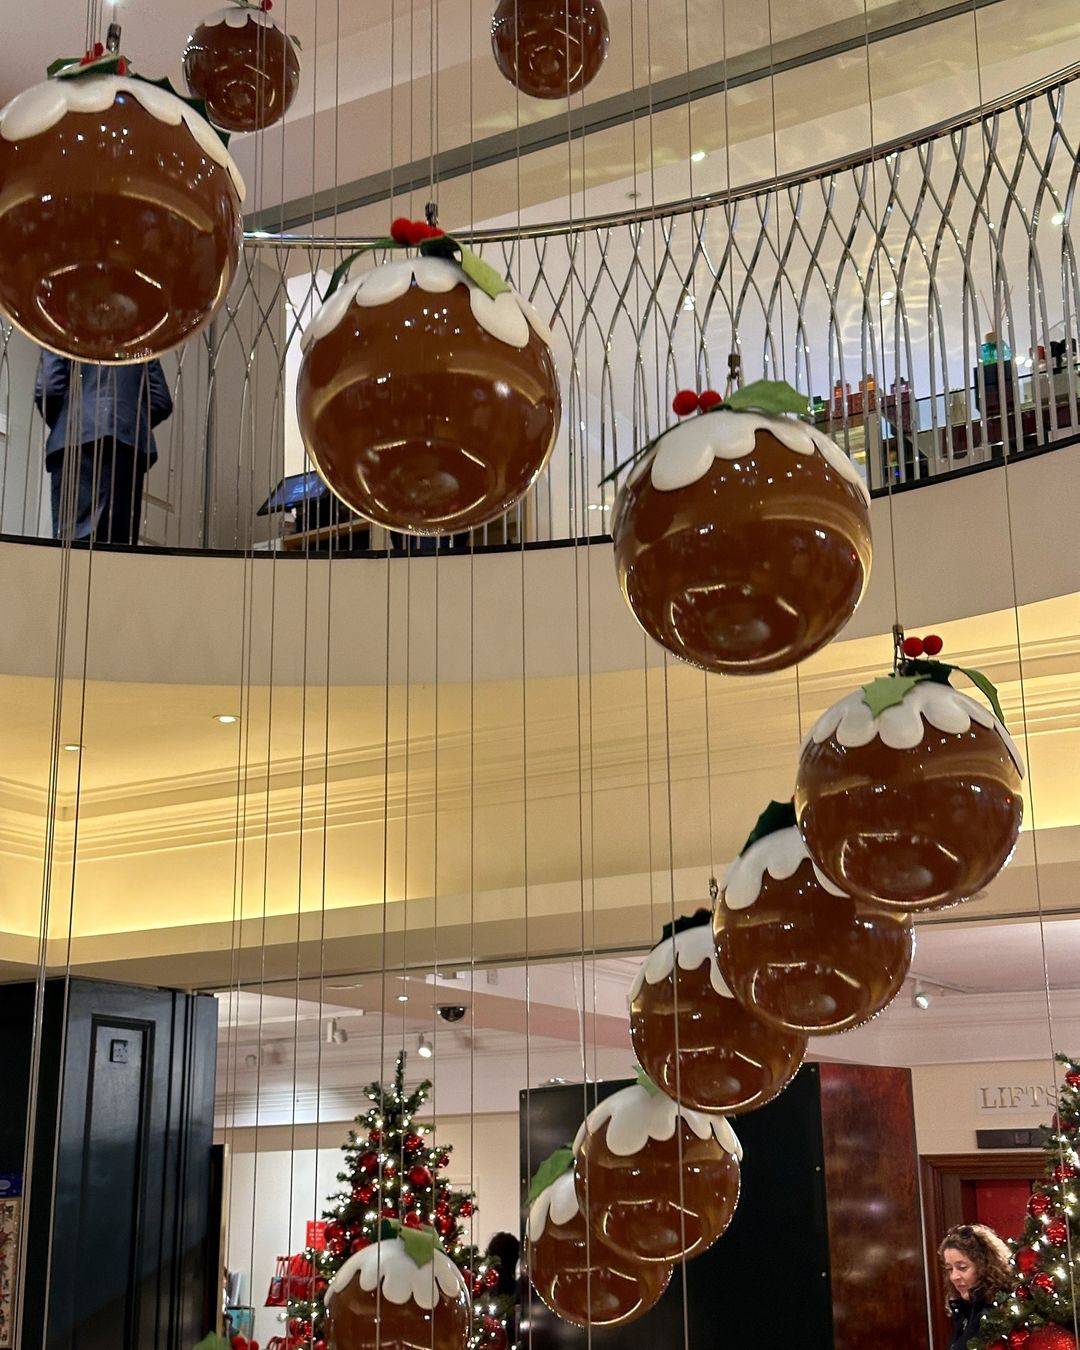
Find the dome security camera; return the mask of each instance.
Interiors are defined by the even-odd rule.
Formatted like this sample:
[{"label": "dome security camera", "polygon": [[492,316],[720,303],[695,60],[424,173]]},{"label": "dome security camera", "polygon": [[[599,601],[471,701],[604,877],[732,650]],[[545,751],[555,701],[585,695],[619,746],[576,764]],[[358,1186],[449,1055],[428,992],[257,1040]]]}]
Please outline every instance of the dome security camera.
[{"label": "dome security camera", "polygon": [[461,1005],[439,1005],[438,1010],[439,1016],[448,1023],[457,1023],[464,1019],[467,1010],[465,1006]]}]

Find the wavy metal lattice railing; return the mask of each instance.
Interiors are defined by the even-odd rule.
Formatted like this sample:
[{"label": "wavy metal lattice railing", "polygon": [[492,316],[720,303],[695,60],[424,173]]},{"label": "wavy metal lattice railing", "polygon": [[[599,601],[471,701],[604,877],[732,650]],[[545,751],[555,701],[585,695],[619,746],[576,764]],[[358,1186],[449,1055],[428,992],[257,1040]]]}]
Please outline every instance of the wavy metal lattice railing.
[{"label": "wavy metal lattice railing", "polygon": [[[686,385],[723,387],[731,351],[739,354],[744,378],[784,378],[817,399],[818,419],[854,457],[875,489],[941,476],[964,467],[1051,446],[1080,434],[1080,289],[1071,227],[1077,198],[1079,121],[1074,68],[983,111],[851,160],[697,202],[503,235],[478,233],[475,245],[551,318],[564,386],[565,418],[550,467],[530,498],[506,520],[476,535],[476,543],[579,538],[605,534],[613,489],[600,486],[605,473],[668,422],[671,394]],[[283,476],[306,467],[292,406],[301,332],[340,257],[360,240],[251,237],[235,289],[211,332],[170,359],[178,406],[149,483],[142,538],[166,546],[236,549],[273,545],[285,531],[284,516],[255,514]],[[0,396],[8,430],[0,498],[5,533],[48,533],[40,465],[40,428],[29,414],[30,356],[7,334],[0,352]],[[1001,335],[994,350],[981,350],[988,329]]]}]

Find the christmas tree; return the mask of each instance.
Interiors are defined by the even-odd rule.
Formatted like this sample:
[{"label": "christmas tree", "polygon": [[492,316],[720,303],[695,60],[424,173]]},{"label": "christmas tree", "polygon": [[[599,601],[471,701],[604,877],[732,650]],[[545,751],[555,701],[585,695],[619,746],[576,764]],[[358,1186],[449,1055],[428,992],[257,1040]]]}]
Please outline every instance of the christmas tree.
[{"label": "christmas tree", "polygon": [[[440,1174],[449,1165],[451,1149],[435,1145],[432,1126],[414,1119],[429,1097],[432,1082],[425,1080],[410,1092],[405,1089],[405,1053],[398,1054],[392,1086],[372,1082],[365,1090],[371,1106],[357,1117],[344,1145],[345,1165],[337,1175],[343,1189],[328,1198],[323,1249],[308,1248],[303,1255],[311,1277],[301,1282],[304,1297],[289,1297],[287,1350],[326,1350],[324,1296],[330,1281],[349,1257],[376,1240],[382,1219],[396,1219],[410,1227],[434,1227],[448,1255],[458,1265],[475,1300],[476,1317],[469,1350],[505,1350],[507,1339],[505,1322],[489,1312],[490,1293],[499,1281],[495,1263],[469,1243],[462,1225],[475,1211],[474,1193],[450,1187]],[[485,1293],[484,1312],[478,1298]]]},{"label": "christmas tree", "polygon": [[1080,1312],[1080,1120],[1080,1064],[1066,1056],[1056,1056],[1065,1069],[1055,1120],[1044,1145],[1047,1153],[1046,1176],[1031,1194],[1022,1238],[1011,1242],[1015,1287],[995,1297],[977,1336],[969,1344],[979,1350],[1076,1350],[1074,1334]]}]

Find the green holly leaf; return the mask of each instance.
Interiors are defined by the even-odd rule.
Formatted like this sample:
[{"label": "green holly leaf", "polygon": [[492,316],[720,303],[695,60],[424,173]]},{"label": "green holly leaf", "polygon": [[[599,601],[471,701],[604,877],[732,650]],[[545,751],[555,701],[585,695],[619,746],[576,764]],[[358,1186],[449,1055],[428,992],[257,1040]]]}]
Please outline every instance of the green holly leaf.
[{"label": "green holly leaf", "polygon": [[494,268],[467,247],[460,245],[460,265],[468,277],[486,294],[493,299],[510,290],[509,286]]},{"label": "green holly leaf", "polygon": [[62,71],[69,67],[78,67],[81,59],[80,57],[69,57],[67,58],[58,58],[48,65],[46,72],[48,78],[54,78]]},{"label": "green holly leaf", "polygon": [[418,247],[422,256],[439,257],[458,263],[461,246],[452,235],[443,234],[443,235],[421,241]]},{"label": "green holly leaf", "polygon": [[996,687],[982,672],[961,667],[953,667],[971,681],[987,699],[996,718],[1004,725],[1004,717]]},{"label": "green holly leaf", "polygon": [[86,76],[118,73],[118,67],[121,61],[125,61],[126,73],[131,74],[130,65],[120,53],[107,51],[100,57],[84,64],[82,58],[62,58],[58,61],[54,61],[48,68],[47,73],[50,78],[66,79],[79,78]]},{"label": "green holly leaf", "polygon": [[333,295],[346,278],[351,265],[360,257],[372,251],[394,249],[403,247],[390,237],[383,237],[369,244],[364,246],[345,257],[332,272],[329,284],[323,298],[324,303]]},{"label": "green holly leaf", "polygon": [[901,704],[907,693],[918,684],[923,682],[927,677],[923,675],[902,676],[898,675],[889,675],[877,679],[862,687],[863,699],[875,718],[888,708]]},{"label": "green holly leaf", "polygon": [[740,856],[759,840],[771,834],[792,827],[797,823],[793,801],[780,802],[773,800],[760,815],[754,827],[743,846]]},{"label": "green holly leaf", "polygon": [[808,396],[799,392],[784,381],[772,381],[763,379],[752,383],[732,393],[725,401],[725,406],[735,410],[752,410],[771,414],[794,413],[805,416],[808,411]]},{"label": "green holly leaf", "polygon": [[407,1254],[413,1261],[416,1266],[421,1268],[431,1262],[435,1252],[444,1250],[442,1243],[434,1229],[429,1227],[414,1228],[397,1221],[388,1221],[396,1230],[396,1235],[401,1239]]},{"label": "green holly leaf", "polygon": [[635,1064],[634,1068],[636,1080],[638,1085],[645,1089],[648,1094],[653,1097],[661,1095],[661,1090],[648,1076],[640,1064]]},{"label": "green holly leaf", "polygon": [[571,1168],[573,1161],[573,1150],[568,1144],[556,1149],[539,1167],[533,1177],[528,1194],[528,1203],[531,1205],[545,1189]]}]

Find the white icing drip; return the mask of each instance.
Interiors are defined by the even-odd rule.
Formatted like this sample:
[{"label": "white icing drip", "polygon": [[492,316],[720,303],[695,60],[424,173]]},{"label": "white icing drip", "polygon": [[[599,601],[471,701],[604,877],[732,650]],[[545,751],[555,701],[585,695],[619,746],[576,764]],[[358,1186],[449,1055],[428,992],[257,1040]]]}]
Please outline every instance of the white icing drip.
[{"label": "white icing drip", "polygon": [[[756,841],[742,854],[730,863],[725,872],[723,888],[723,900],[731,910],[740,910],[751,906],[759,897],[765,872],[778,881],[786,880],[794,875],[805,860],[811,857],[797,828],[791,826],[772,833]],[[845,893],[828,880],[811,859],[812,866],[819,885],[835,897],[843,897]]]},{"label": "white icing drip", "polygon": [[672,975],[676,958],[682,970],[695,970],[707,960],[710,964],[710,982],[718,995],[729,998],[733,996],[718,967],[710,922],[679,931],[674,937],[662,941],[653,948],[638,970],[627,999],[632,1003],[646,983],[656,984]]},{"label": "white icing drip", "polygon": [[632,483],[651,465],[651,486],[660,491],[676,490],[692,485],[707,473],[715,459],[735,460],[753,453],[757,431],[767,431],[793,453],[808,455],[817,451],[834,471],[858,489],[868,507],[870,503],[869,492],[855,464],[834,442],[813,426],[793,418],[723,409],[715,412],[690,417],[666,431],[659,439],[652,454],[640,463],[627,481]]},{"label": "white icing drip", "polygon": [[534,1242],[542,1236],[549,1218],[553,1226],[565,1225],[579,1213],[579,1204],[574,1181],[573,1169],[570,1167],[541,1193],[530,1208],[527,1229],[529,1239]]},{"label": "white icing drip", "polygon": [[606,1146],[615,1156],[631,1156],[641,1151],[650,1140],[665,1141],[674,1136],[677,1121],[680,1117],[699,1139],[715,1138],[724,1150],[742,1161],[742,1148],[729,1122],[723,1115],[709,1115],[680,1106],[664,1093],[651,1093],[638,1083],[612,1094],[592,1110],[579,1128],[572,1147],[576,1155],[588,1134],[597,1134],[607,1122]]},{"label": "white icing drip", "polygon": [[531,304],[514,291],[503,292],[493,299],[469,278],[457,263],[441,258],[421,256],[383,264],[343,284],[317,311],[301,339],[304,352],[313,343],[325,337],[340,324],[352,303],[365,308],[380,306],[402,297],[413,283],[426,292],[436,294],[450,292],[456,285],[465,285],[469,291],[471,311],[478,324],[493,337],[520,350],[528,344],[530,326],[541,340],[550,343],[550,335]]},{"label": "white icing drip", "polygon": [[277,26],[267,13],[258,9],[249,9],[231,5],[214,12],[202,20],[200,26],[209,28],[219,26],[223,23],[230,27],[239,28],[249,21],[264,27],[273,27]]},{"label": "white icing drip", "polygon": [[204,154],[227,171],[241,203],[245,196],[245,186],[239,170],[220,138],[207,121],[176,95],[146,81],[115,75],[88,75],[83,77],[47,80],[25,90],[10,101],[0,112],[0,137],[13,142],[31,138],[48,131],[68,113],[99,113],[111,108],[118,94],[130,94],[153,118],[172,126],[178,126],[182,120]]},{"label": "white icing drip", "polygon": [[908,690],[902,701],[874,717],[866,703],[861,689],[854,691],[827,710],[815,723],[803,741],[803,749],[812,741],[819,745],[835,734],[838,744],[851,748],[866,746],[877,736],[891,749],[910,749],[921,744],[926,723],[948,734],[965,734],[973,723],[995,731],[1002,739],[1020,775],[1024,775],[1024,764],[1018,748],[1006,728],[988,708],[951,686],[926,679]]},{"label": "white icing drip", "polygon": [[436,1250],[430,1263],[418,1266],[408,1254],[402,1239],[394,1238],[374,1243],[353,1255],[344,1263],[330,1283],[326,1295],[327,1303],[336,1294],[342,1292],[358,1273],[361,1289],[370,1293],[381,1281],[381,1296],[393,1304],[404,1304],[411,1299],[427,1311],[434,1307],[440,1290],[450,1299],[468,1290],[459,1270],[444,1252]]}]

